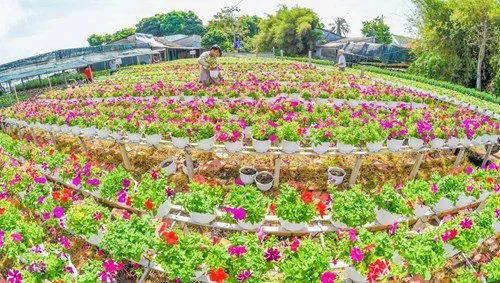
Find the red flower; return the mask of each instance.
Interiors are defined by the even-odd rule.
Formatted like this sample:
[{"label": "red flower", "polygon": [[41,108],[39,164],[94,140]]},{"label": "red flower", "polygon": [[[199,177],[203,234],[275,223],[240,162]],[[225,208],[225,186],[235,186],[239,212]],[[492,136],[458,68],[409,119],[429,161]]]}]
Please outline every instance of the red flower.
[{"label": "red flower", "polygon": [[196,174],[194,177],[194,181],[199,184],[202,184],[206,182],[206,179],[202,176],[200,174]]},{"label": "red flower", "polygon": [[174,231],[170,231],[163,234],[163,236],[167,244],[172,245],[177,245],[178,243],[178,238]]},{"label": "red flower", "polygon": [[1,215],[5,212],[6,208],[0,208],[0,215]]},{"label": "red flower", "polygon": [[363,251],[367,252],[371,252],[376,246],[376,245],[377,244],[373,243],[369,245],[368,245],[363,248]]},{"label": "red flower", "polygon": [[146,209],[150,211],[154,210],[153,209],[153,203],[149,198],[147,201],[146,199],[145,205]]},{"label": "red flower", "polygon": [[407,204],[407,205],[410,209],[414,210],[414,206],[412,202],[410,201],[412,200],[408,200],[406,204]]},{"label": "red flower", "polygon": [[53,155],[55,151],[54,149],[50,149],[49,151],[49,155]]},{"label": "red flower", "polygon": [[486,182],[492,185],[494,181],[495,180],[491,177],[487,177],[486,181],[488,181]]},{"label": "red flower", "polygon": [[62,194],[58,191],[54,191],[56,192],[52,192],[52,198],[55,200],[59,200],[61,195]]},{"label": "red flower", "polygon": [[302,193],[301,197],[302,201],[306,204],[311,203],[313,200],[313,196],[312,192],[308,191],[306,191]]},{"label": "red flower", "polygon": [[275,211],[276,207],[274,203],[271,203],[269,207],[270,212],[271,212],[273,215],[277,213]]},{"label": "red flower", "polygon": [[215,180],[213,180],[209,182],[209,185],[212,186],[216,186],[217,185],[217,181]]},{"label": "red flower", "polygon": [[299,129],[298,127],[297,132],[299,135],[303,135],[304,131],[304,129],[300,128]]},{"label": "red flower", "polygon": [[229,278],[229,275],[221,268],[219,268],[215,270],[210,272],[209,274],[209,278],[210,280],[215,282],[220,283],[224,282],[225,279]]},{"label": "red flower", "polygon": [[126,200],[126,204],[127,206],[131,206],[132,204],[131,198],[127,196]]},{"label": "red flower", "polygon": [[324,202],[323,201],[319,201],[316,205],[316,209],[318,212],[318,213],[322,218],[325,214],[326,206]]},{"label": "red flower", "polygon": [[383,276],[387,275],[391,269],[390,263],[386,260],[377,259],[368,266],[367,281],[371,283],[372,282],[376,282]]}]

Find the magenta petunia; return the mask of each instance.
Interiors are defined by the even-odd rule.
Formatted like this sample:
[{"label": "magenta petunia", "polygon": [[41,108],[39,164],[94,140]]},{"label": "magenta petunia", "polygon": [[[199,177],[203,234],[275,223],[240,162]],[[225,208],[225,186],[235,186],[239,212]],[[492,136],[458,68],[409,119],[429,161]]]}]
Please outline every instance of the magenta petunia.
[{"label": "magenta petunia", "polygon": [[11,236],[12,240],[14,243],[21,242],[23,238],[23,236],[21,234],[17,233],[12,233]]},{"label": "magenta petunia", "polygon": [[78,174],[76,177],[72,179],[72,184],[76,187],[80,186],[81,184],[81,178]]},{"label": "magenta petunia", "polygon": [[122,183],[122,184],[124,188],[128,188],[129,187],[131,183],[129,179],[124,179]]},{"label": "magenta petunia", "polygon": [[278,261],[281,257],[281,252],[276,248],[268,248],[265,253],[264,256],[266,260],[266,261],[270,262],[274,262]]},{"label": "magenta petunia", "polygon": [[472,219],[471,219],[467,217],[465,217],[460,223],[460,227],[463,229],[472,229],[473,223]]},{"label": "magenta petunia", "polygon": [[10,269],[7,274],[7,281],[11,283],[22,283],[23,278],[22,274],[19,270],[11,269]]},{"label": "magenta petunia", "polygon": [[100,183],[99,179],[88,179],[86,183],[91,186],[98,186]]},{"label": "magenta petunia", "polygon": [[236,278],[239,282],[243,282],[252,277],[253,273],[251,270],[242,270],[236,277]]},{"label": "magenta petunia", "polygon": [[64,216],[65,212],[64,208],[60,206],[58,206],[54,208],[53,213],[54,218],[58,218],[58,219]]},{"label": "magenta petunia", "polygon": [[246,253],[247,251],[246,247],[244,246],[230,246],[228,249],[228,251],[231,256],[240,257]]},{"label": "magenta petunia", "polygon": [[348,231],[349,240],[353,242],[356,242],[358,240],[356,232],[356,230],[352,228],[351,227]]},{"label": "magenta petunia", "polygon": [[336,279],[337,279],[337,275],[334,273],[330,271],[325,271],[320,277],[320,279],[321,283],[335,283]]},{"label": "magenta petunia", "polygon": [[233,218],[237,221],[241,221],[245,219],[247,214],[245,210],[241,207],[240,207],[232,210]]},{"label": "magenta petunia", "polygon": [[47,180],[45,179],[47,178],[41,177],[37,177],[34,179],[36,183],[41,184],[45,184]]},{"label": "magenta petunia", "polygon": [[106,272],[111,273],[117,272],[116,271],[116,269],[117,267],[114,261],[109,259],[107,260],[106,260],[102,263],[102,267],[104,268]]},{"label": "magenta petunia", "polygon": [[351,248],[350,255],[351,260],[358,263],[362,261],[364,257],[364,254],[361,249],[357,248],[353,247],[355,248]]},{"label": "magenta petunia", "polygon": [[300,241],[296,236],[292,241],[290,245],[290,250],[293,252],[297,252],[300,246]]}]

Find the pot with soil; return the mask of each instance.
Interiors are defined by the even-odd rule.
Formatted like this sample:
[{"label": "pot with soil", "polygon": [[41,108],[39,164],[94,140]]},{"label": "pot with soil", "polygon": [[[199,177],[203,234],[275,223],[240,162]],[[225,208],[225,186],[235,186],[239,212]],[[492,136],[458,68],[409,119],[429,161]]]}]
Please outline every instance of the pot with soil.
[{"label": "pot with soil", "polygon": [[173,158],[169,158],[161,163],[160,166],[161,169],[164,170],[170,174],[175,174],[177,167],[177,166],[174,159]]},{"label": "pot with soil", "polygon": [[408,140],[408,144],[413,150],[417,150],[422,148],[424,145],[424,144],[423,140],[418,138],[412,137],[411,136]]},{"label": "pot with soil", "polygon": [[339,141],[337,144],[338,149],[340,153],[345,154],[351,153],[354,149],[355,148],[354,145],[345,144],[345,143]]},{"label": "pot with soil", "polygon": [[453,202],[449,199],[444,197],[438,201],[433,208],[434,211],[437,212],[441,212],[454,208]]},{"label": "pot with soil", "polygon": [[323,142],[317,145],[313,145],[312,148],[313,151],[318,154],[322,154],[326,153],[329,149],[330,143],[328,142]]},{"label": "pot with soil", "polygon": [[346,172],[342,168],[336,167],[329,167],[327,173],[328,171],[328,181],[333,183],[336,185],[340,185],[343,181],[344,177],[346,176]]},{"label": "pot with soil", "polygon": [[271,189],[273,185],[274,177],[272,173],[265,171],[263,171],[256,174],[254,179],[258,189],[260,189],[262,191],[267,191]]},{"label": "pot with soil", "polygon": [[253,167],[243,167],[239,169],[240,176],[240,180],[246,185],[252,184],[254,181],[255,175],[257,174],[257,170]]},{"label": "pot with soil", "polygon": [[405,140],[391,139],[387,141],[387,145],[389,150],[393,152],[397,152],[398,151],[402,148],[404,141]]},{"label": "pot with soil", "polygon": [[[193,161],[193,173],[197,173],[198,172],[198,168],[199,166],[198,161],[194,160]],[[183,164],[183,168],[182,169],[184,174],[188,175],[188,170],[186,161],[184,160]]]}]

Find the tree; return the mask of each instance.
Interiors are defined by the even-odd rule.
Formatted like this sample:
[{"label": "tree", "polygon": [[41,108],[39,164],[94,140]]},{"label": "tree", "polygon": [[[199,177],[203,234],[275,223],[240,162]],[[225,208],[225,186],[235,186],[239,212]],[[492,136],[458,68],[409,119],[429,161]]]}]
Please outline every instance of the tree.
[{"label": "tree", "polygon": [[87,38],[87,42],[88,42],[90,46],[97,46],[101,45],[105,42],[105,38],[103,36],[96,34],[92,34]]},{"label": "tree", "polygon": [[331,32],[333,32],[337,34],[345,37],[349,32],[350,34],[350,27],[345,18],[338,17],[336,18],[335,18],[333,23],[332,23],[328,25],[331,26]]},{"label": "tree", "polygon": [[154,36],[159,36],[163,35],[162,33],[161,26],[163,19],[166,15],[164,14],[157,14],[151,17],[141,19],[139,23],[135,25],[138,33],[151,34]]},{"label": "tree", "polygon": [[205,29],[201,20],[194,12],[190,11],[187,12],[183,11],[173,11],[168,13],[162,18],[161,25],[161,35],[167,35],[182,34],[191,35],[195,34],[200,35],[204,35]]},{"label": "tree", "polygon": [[211,29],[204,34],[201,41],[201,45],[205,48],[209,48],[213,45],[218,44],[222,49],[223,50],[230,50],[232,49],[232,45],[230,40],[228,34],[221,30],[217,29]]},{"label": "tree", "polygon": [[304,55],[310,50],[314,50],[316,41],[321,40],[321,31],[317,30],[321,25],[318,16],[310,9],[296,6],[291,9],[284,5],[280,5],[276,15],[270,15],[259,23],[259,32],[256,43],[258,51],[268,51],[275,47],[282,50],[288,55],[292,56],[299,55]]},{"label": "tree", "polygon": [[384,23],[383,16],[374,18],[372,21],[363,21],[362,25],[361,33],[366,37],[375,37],[377,43],[388,44],[392,43],[392,36],[390,32],[390,29],[388,25]]},{"label": "tree", "polygon": [[131,35],[135,34],[136,30],[135,28],[125,28],[123,29],[118,31],[113,34],[105,34],[103,35],[93,34],[87,38],[87,42],[88,42],[90,46],[97,46],[105,44],[125,38]]}]

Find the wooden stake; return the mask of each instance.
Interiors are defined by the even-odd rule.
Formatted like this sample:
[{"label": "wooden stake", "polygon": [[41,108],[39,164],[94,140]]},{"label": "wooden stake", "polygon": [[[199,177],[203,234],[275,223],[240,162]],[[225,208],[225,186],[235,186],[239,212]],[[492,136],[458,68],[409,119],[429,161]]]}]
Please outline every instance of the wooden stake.
[{"label": "wooden stake", "polygon": [[454,168],[458,168],[459,167],[462,160],[465,152],[465,148],[461,148],[456,159],[454,164]]},{"label": "wooden stake", "polygon": [[54,134],[55,133],[51,132],[50,133],[51,140],[54,146],[56,147],[57,145],[56,139]]},{"label": "wooden stake", "polygon": [[119,143],[120,150],[122,155],[122,157],[124,164],[125,169],[130,170],[131,168],[129,159],[128,154],[126,150],[125,145],[123,143]]},{"label": "wooden stake", "polygon": [[281,162],[281,155],[277,155],[275,159],[275,163],[274,178],[274,182],[273,187],[278,189],[280,180]]},{"label": "wooden stake", "polygon": [[484,167],[485,167],[488,160],[491,154],[493,147],[493,143],[492,143],[488,146],[486,154],[484,158],[481,166]]},{"label": "wooden stake", "polygon": [[190,152],[188,148],[186,148],[185,151],[185,159],[188,173],[188,177],[191,179],[195,178],[194,177],[194,166],[192,157]]},{"label": "wooden stake", "polygon": [[38,144],[37,139],[35,132],[31,127],[29,130],[32,136],[33,140],[35,144]]},{"label": "wooden stake", "polygon": [[82,137],[78,137],[80,144],[82,148],[82,152],[83,150],[85,153],[89,153],[88,152],[84,139]]},{"label": "wooden stake", "polygon": [[357,155],[356,158],[353,170],[350,177],[349,182],[349,186],[353,186],[356,183],[357,177],[359,173],[361,167],[362,161],[364,157],[363,155]]},{"label": "wooden stake", "polygon": [[417,159],[410,174],[410,180],[413,180],[416,176],[417,174],[423,159],[424,155],[423,153],[419,153],[417,157]]}]

